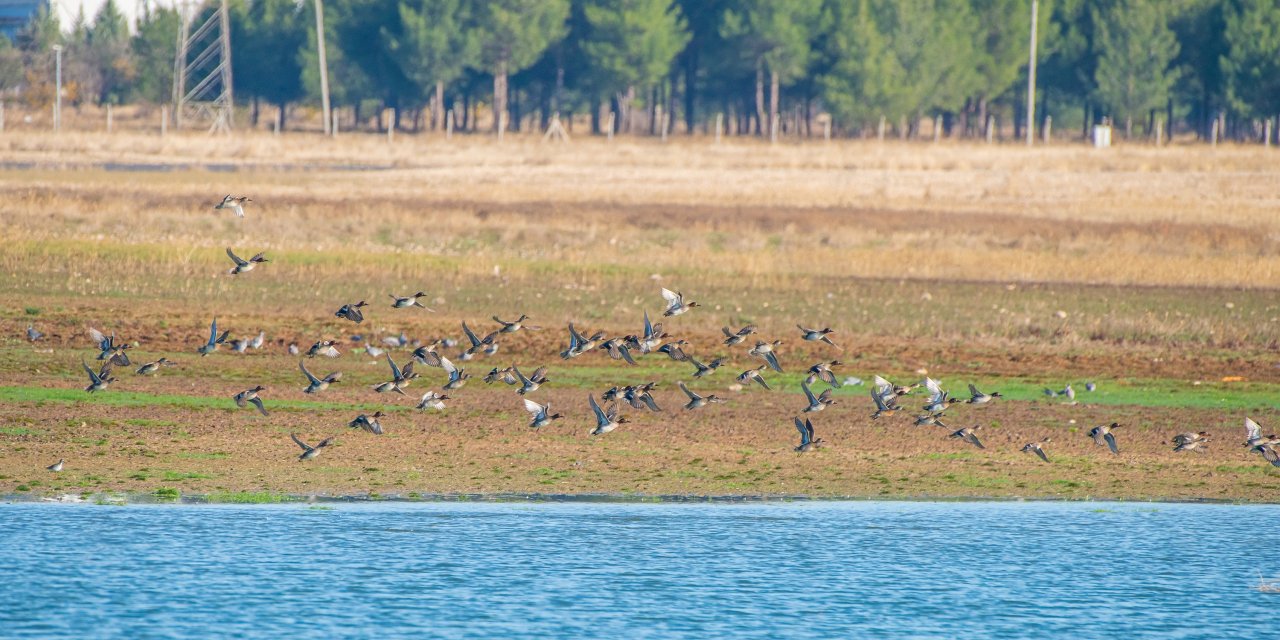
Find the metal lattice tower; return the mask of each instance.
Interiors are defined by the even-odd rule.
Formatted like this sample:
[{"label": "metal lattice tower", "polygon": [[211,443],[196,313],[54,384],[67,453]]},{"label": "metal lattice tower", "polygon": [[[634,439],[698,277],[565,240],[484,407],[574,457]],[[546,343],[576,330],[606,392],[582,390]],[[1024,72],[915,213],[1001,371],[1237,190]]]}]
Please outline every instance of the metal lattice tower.
[{"label": "metal lattice tower", "polygon": [[[233,104],[230,29],[227,0],[221,0],[217,9],[205,12],[204,7],[212,5],[213,0],[199,7],[190,2],[180,5],[180,25],[174,71],[173,100],[175,105],[174,120],[175,128],[181,128],[184,124],[209,123],[209,132],[229,133],[233,124]],[[200,14],[208,14],[196,27],[195,22]]]}]

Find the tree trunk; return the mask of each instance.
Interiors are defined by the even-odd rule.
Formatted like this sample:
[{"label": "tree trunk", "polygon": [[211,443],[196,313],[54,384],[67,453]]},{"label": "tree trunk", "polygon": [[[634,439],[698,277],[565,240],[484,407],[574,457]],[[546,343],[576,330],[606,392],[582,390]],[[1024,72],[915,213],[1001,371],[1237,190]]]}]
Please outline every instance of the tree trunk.
[{"label": "tree trunk", "polygon": [[593,97],[590,103],[591,117],[591,130],[593,135],[599,135],[601,132],[601,115],[600,115],[602,107],[601,102],[598,98]]},{"label": "tree trunk", "polygon": [[286,127],[286,123],[287,113],[286,105],[282,103],[283,104],[278,105],[278,111],[279,125],[280,131],[284,131]]},{"label": "tree trunk", "polygon": [[493,131],[498,132],[501,126],[503,114],[505,114],[507,109],[507,86],[508,82],[507,67],[507,61],[505,60],[499,60],[494,71],[493,108],[494,119],[493,126]]},{"label": "tree trunk", "polygon": [[435,98],[432,106],[431,127],[433,131],[437,131],[442,128],[444,116],[444,96],[443,92],[444,86],[444,82],[437,82],[435,88]]},{"label": "tree trunk", "polygon": [[985,138],[989,132],[987,131],[988,123],[987,113],[988,107],[987,98],[983,97],[978,99],[977,106],[979,126],[980,128],[981,137]]},{"label": "tree trunk", "polygon": [[780,82],[779,74],[775,71],[771,70],[770,77],[770,92],[769,115],[768,130],[771,137],[775,135],[774,128],[775,122],[781,126],[779,110],[780,96],[779,98]]},{"label": "tree trunk", "polygon": [[764,116],[764,80],[763,57],[757,59],[756,78],[755,110],[756,118],[755,135],[762,135],[762,120]]},{"label": "tree trunk", "polygon": [[697,51],[696,47],[690,47],[686,53],[686,62],[684,72],[684,116],[687,135],[693,135],[696,125],[696,99],[695,86],[698,67]]},{"label": "tree trunk", "polygon": [[510,97],[508,110],[510,114],[508,122],[507,129],[515,132],[520,130],[522,115],[520,101],[520,92],[516,91]]},{"label": "tree trunk", "polygon": [[258,126],[259,122],[259,98],[255,96],[252,101],[251,124],[255,129]]}]

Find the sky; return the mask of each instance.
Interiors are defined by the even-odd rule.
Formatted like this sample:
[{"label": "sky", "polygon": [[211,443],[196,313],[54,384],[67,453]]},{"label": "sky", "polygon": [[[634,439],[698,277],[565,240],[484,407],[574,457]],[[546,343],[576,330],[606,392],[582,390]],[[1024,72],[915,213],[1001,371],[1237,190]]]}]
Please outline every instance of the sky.
[{"label": "sky", "polygon": [[[58,11],[61,23],[66,30],[73,24],[80,7],[84,6],[86,16],[91,21],[106,0],[51,0]],[[136,24],[136,17],[140,11],[140,3],[145,0],[116,0],[117,6],[130,22],[131,27]],[[173,6],[176,0],[147,0],[158,6]]]}]

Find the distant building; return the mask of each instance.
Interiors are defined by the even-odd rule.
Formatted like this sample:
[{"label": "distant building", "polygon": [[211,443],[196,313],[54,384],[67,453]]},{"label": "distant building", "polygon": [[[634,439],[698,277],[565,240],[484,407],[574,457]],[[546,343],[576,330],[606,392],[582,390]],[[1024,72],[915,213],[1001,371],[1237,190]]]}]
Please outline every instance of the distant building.
[{"label": "distant building", "polygon": [[22,30],[33,17],[40,5],[45,4],[46,0],[0,0],[0,33],[12,40],[16,38],[18,32]]}]

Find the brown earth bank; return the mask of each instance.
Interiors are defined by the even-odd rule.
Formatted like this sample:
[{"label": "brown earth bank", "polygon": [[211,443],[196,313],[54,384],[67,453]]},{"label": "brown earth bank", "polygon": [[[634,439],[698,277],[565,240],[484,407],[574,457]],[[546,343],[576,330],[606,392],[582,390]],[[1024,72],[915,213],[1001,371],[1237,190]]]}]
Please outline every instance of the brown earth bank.
[{"label": "brown earth bank", "polygon": [[[196,382],[164,374],[129,387],[151,393],[184,393],[222,399],[209,408],[191,409],[169,405],[107,406],[95,397],[69,403],[18,398],[0,408],[0,492],[53,494],[103,491],[149,492],[164,488],[195,494],[250,491],[328,495],[490,494],[511,493],[690,495],[802,495],[818,497],[983,497],[1149,499],[1214,499],[1266,502],[1280,501],[1280,472],[1244,447],[1240,413],[1215,410],[1083,405],[1020,401],[956,409],[945,418],[953,428],[914,427],[908,415],[871,420],[869,398],[839,395],[838,404],[810,417],[825,445],[810,454],[792,451],[799,439],[791,420],[807,402],[795,392],[726,391],[723,384],[696,383],[693,388],[727,397],[728,402],[689,412],[680,407],[686,398],[669,384],[655,392],[662,413],[623,412],[632,421],[602,436],[593,436],[585,389],[545,388],[531,396],[568,416],[540,430],[531,430],[519,396],[503,384],[488,388],[477,379],[454,393],[444,413],[411,410],[417,397],[381,397],[359,384],[336,385],[317,400],[351,404],[351,408],[297,408],[280,401],[303,398],[298,383],[273,386],[263,393],[270,416],[236,408],[229,397],[246,385],[214,379]],[[1085,435],[1090,426],[1119,421],[1120,455],[1112,455]],[[1205,452],[1174,453],[1168,440],[1182,431],[1207,431],[1212,441]],[[378,408],[387,411],[382,437],[345,427],[348,420]],[[290,432],[313,444],[332,435],[337,442],[311,461],[300,461]],[[955,427],[979,425],[984,450],[948,436]],[[1050,464],[1020,450],[1025,443],[1046,438]],[[43,470],[61,457],[68,461],[60,474]],[[1265,424],[1274,423],[1280,412],[1253,414]],[[64,381],[45,381],[35,386],[70,386]]]}]

